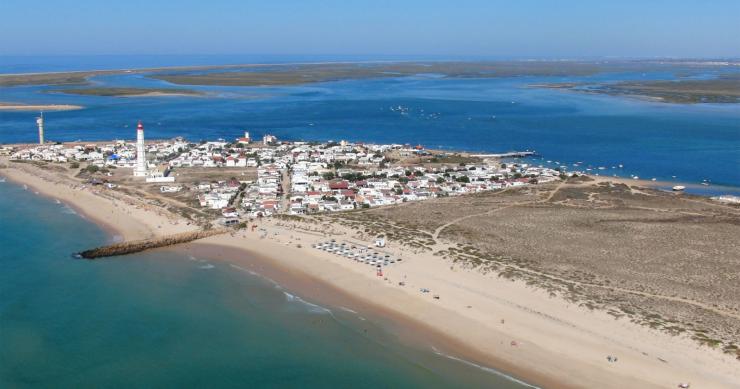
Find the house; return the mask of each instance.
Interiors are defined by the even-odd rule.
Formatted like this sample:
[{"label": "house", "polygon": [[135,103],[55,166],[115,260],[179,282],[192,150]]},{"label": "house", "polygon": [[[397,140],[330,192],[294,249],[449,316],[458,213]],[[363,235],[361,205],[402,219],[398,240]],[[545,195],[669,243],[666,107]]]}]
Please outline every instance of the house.
[{"label": "house", "polygon": [[348,201],[339,201],[338,204],[338,210],[344,211],[351,210],[355,209],[355,205],[352,202]]},{"label": "house", "polygon": [[246,145],[252,142],[249,134],[249,132],[245,131],[244,135],[245,136],[237,139],[237,143],[242,145]]},{"label": "house", "polygon": [[231,226],[239,224],[239,219],[235,218],[225,218],[221,220],[220,223],[225,226]]},{"label": "house", "polygon": [[239,214],[236,208],[230,207],[226,208],[223,208],[221,212],[224,217],[227,218],[236,218],[240,215]]},{"label": "house", "polygon": [[329,183],[329,188],[332,190],[340,190],[349,189],[349,182],[345,180],[341,180],[343,181],[333,181]]},{"label": "house", "polygon": [[267,134],[263,136],[263,145],[268,146],[273,145],[277,143],[277,137]]},{"label": "house", "polygon": [[169,166],[166,164],[162,164],[149,171],[145,181],[148,183],[154,183],[175,182],[175,176],[168,176],[169,170]]},{"label": "house", "polygon": [[163,193],[174,193],[178,192],[182,190],[182,187],[180,186],[161,186],[160,188],[160,192]]}]

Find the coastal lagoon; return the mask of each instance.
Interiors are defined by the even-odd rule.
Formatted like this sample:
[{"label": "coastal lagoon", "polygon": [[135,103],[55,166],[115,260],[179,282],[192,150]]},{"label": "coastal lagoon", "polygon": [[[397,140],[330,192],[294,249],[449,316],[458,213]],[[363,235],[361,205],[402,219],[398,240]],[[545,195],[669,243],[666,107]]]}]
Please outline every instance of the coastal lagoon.
[{"label": "coastal lagoon", "polygon": [[[91,262],[72,259],[71,254],[115,239],[67,206],[8,182],[0,184],[0,297],[0,387],[230,387],[470,387],[523,388],[526,384],[434,351],[435,338],[407,338],[414,326],[351,304],[334,305],[305,297],[313,294],[287,283],[277,283],[234,263],[179,251],[161,251]],[[434,74],[271,87],[177,86],[136,73],[93,77],[94,87],[181,88],[201,91],[204,96],[112,97],[71,95],[51,91],[60,87],[43,86],[0,88],[1,101],[30,104],[67,104],[84,106],[78,111],[46,112],[46,138],[58,141],[132,139],[137,119],[144,120],[148,139],[183,136],[191,140],[234,138],[249,130],[256,138],[267,132],[290,140],[348,140],[369,142],[422,144],[430,148],[490,153],[531,149],[541,154],[530,163],[568,166],[596,174],[685,182],[694,190],[702,181],[710,182],[703,193],[739,193],[740,111],[737,104],[685,105],[530,87],[535,84],[589,80],[610,82],[625,79],[667,79],[672,74],[611,74],[580,77],[447,78]],[[0,143],[35,142],[35,112],[0,112]]]},{"label": "coastal lagoon", "polygon": [[394,325],[345,307],[324,306],[302,299],[298,293],[226,261],[214,261],[169,250],[96,261],[75,260],[70,254],[115,239],[66,205],[34,194],[31,190],[7,182],[0,185],[0,321],[0,388],[156,387],[271,387],[282,388],[355,387],[359,388],[398,387],[450,388],[459,387],[523,388],[527,386],[487,370],[434,353],[432,344],[402,342],[393,330]]},{"label": "coastal lagoon", "polygon": [[[601,73],[589,76],[550,77],[449,78],[434,74],[376,79],[350,80],[273,87],[201,86],[183,86],[149,78],[147,74],[123,74],[92,77],[93,87],[180,88],[204,92],[204,96],[119,97],[83,96],[48,92],[60,87],[32,86],[0,88],[3,101],[32,104],[68,104],[85,106],[81,110],[46,113],[46,138],[59,141],[133,139],[136,120],[144,120],[148,139],[182,136],[193,141],[222,138],[234,139],[247,130],[256,138],[268,132],[282,139],[323,141],[344,139],[364,142],[421,144],[429,148],[494,153],[515,150],[536,150],[541,157],[530,161],[536,164],[562,166],[595,174],[679,182],[696,185],[708,181],[715,189],[706,193],[740,193],[740,104],[674,104],[624,97],[589,94],[557,89],[537,88],[531,85],[582,81],[608,83],[623,80],[652,80],[675,79],[675,72]],[[35,142],[36,136],[33,112],[0,112],[0,143]],[[716,69],[691,69],[699,77],[714,77]]]}]

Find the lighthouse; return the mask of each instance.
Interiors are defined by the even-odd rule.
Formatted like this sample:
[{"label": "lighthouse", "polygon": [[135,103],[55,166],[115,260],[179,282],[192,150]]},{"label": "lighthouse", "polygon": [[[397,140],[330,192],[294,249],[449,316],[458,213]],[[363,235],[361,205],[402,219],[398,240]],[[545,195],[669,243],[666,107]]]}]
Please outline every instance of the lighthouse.
[{"label": "lighthouse", "polygon": [[36,121],[38,128],[39,144],[44,144],[44,121],[43,112],[41,112],[39,117],[36,118]]},{"label": "lighthouse", "polygon": [[137,127],[136,159],[136,165],[134,169],[134,176],[139,177],[147,176],[147,172],[145,156],[144,131],[143,123],[139,120]]}]

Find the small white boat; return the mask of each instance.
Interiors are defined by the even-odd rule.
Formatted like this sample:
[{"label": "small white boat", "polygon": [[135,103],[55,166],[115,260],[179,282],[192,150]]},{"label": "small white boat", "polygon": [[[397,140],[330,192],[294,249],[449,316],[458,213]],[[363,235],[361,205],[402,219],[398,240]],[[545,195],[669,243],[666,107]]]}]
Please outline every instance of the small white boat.
[{"label": "small white boat", "polygon": [[0,177],[0,183],[4,183],[6,182],[6,178],[4,177]]},{"label": "small white boat", "polygon": [[681,191],[685,190],[685,186],[679,185],[675,185],[677,186],[673,186],[672,189],[674,191]]}]

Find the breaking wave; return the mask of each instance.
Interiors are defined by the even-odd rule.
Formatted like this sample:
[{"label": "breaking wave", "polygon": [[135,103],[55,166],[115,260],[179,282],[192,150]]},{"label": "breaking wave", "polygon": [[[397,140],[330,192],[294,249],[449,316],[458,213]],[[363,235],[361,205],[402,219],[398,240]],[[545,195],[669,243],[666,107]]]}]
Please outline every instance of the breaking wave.
[{"label": "breaking wave", "polygon": [[303,305],[307,308],[310,313],[325,314],[331,314],[331,310],[313,303],[308,302],[304,300],[299,297],[284,291],[283,292],[287,300],[285,301],[298,303]]},{"label": "breaking wave", "polygon": [[246,268],[234,264],[230,264],[231,267],[241,271],[249,273],[249,274],[260,278],[267,281],[272,284],[273,284],[276,289],[278,289],[282,290],[282,287],[275,281],[270,278]]},{"label": "breaking wave", "polygon": [[527,387],[535,389],[541,389],[540,387],[530,384],[491,368],[480,365],[467,360],[463,359],[447,354],[440,352],[436,347],[432,347],[433,352],[437,355],[453,360],[457,361],[462,363],[482,370],[506,379],[508,380]]},{"label": "breaking wave", "polygon": [[354,314],[358,314],[357,312],[351,309],[346,307],[341,306],[338,308],[347,312],[353,313]]},{"label": "breaking wave", "polygon": [[65,214],[77,215],[77,212],[72,208],[66,204],[62,203],[61,212]]}]

